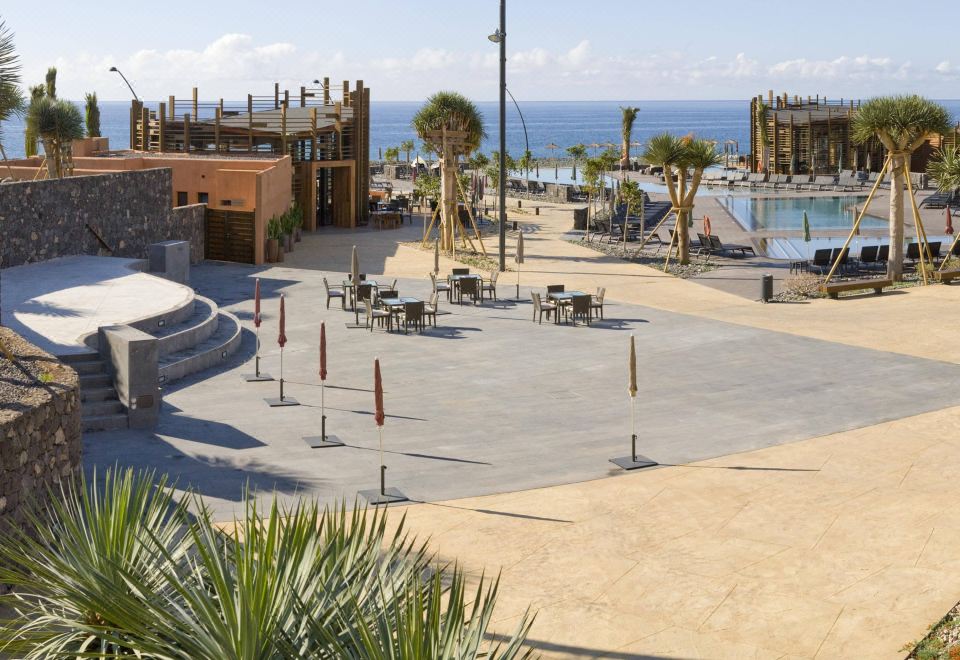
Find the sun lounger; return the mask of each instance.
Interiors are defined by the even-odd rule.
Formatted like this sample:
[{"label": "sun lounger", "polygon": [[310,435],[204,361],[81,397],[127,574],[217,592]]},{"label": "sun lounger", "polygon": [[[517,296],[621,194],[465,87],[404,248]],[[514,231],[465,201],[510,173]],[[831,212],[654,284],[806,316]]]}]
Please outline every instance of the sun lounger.
[{"label": "sun lounger", "polygon": [[742,256],[746,256],[747,252],[749,252],[755,256],[756,254],[754,248],[747,245],[731,244],[723,244],[719,238],[713,234],[708,237],[710,244],[711,251],[722,253],[726,252],[735,254],[738,253]]}]

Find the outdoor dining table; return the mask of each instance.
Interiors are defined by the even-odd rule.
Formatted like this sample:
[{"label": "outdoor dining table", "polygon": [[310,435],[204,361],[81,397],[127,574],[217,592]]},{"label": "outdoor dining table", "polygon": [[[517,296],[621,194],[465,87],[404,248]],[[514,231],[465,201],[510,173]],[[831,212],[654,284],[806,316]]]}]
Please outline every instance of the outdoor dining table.
[{"label": "outdoor dining table", "polygon": [[[342,285],[344,290],[349,296],[351,301],[352,309],[356,307],[356,301],[354,293],[354,289],[355,287],[352,280],[343,280]],[[378,283],[373,280],[362,280],[360,285],[369,285],[374,288],[378,288]]]},{"label": "outdoor dining table", "polygon": [[548,299],[555,301],[558,305],[557,313],[555,315],[555,323],[559,324],[560,314],[560,306],[571,303],[573,298],[579,296],[590,296],[590,294],[574,290],[575,291],[553,292],[547,294]]},{"label": "outdoor dining table", "polygon": [[380,298],[379,302],[391,312],[391,314],[398,314],[403,310],[405,305],[409,303],[413,303],[424,302],[419,299],[412,297],[397,297],[395,298]]}]

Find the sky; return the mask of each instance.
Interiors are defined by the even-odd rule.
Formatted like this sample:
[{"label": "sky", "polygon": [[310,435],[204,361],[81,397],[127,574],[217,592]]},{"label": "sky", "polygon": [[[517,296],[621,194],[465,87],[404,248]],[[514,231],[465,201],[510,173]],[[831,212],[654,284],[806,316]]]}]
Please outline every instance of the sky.
[{"label": "sky", "polygon": [[[96,91],[101,100],[125,100],[130,96],[121,79],[108,68],[118,66],[144,100],[187,96],[195,85],[202,99],[244,99],[247,93],[271,95],[274,81],[292,90],[328,75],[335,81],[363,79],[374,100],[417,101],[440,89],[455,89],[480,102],[498,98],[498,48],[486,38],[498,26],[498,0],[324,0],[151,2],[51,0],[38,7],[29,2],[3,3],[0,17],[14,33],[25,85],[40,82],[48,66],[57,66],[59,96],[80,100],[85,92]],[[508,87],[522,101],[579,100],[681,100],[746,99],[772,88],[777,93],[859,98],[891,93],[918,93],[937,99],[960,99],[960,50],[950,28],[938,31],[939,20],[954,26],[959,11],[956,0],[928,0],[917,5],[892,0],[807,0],[802,3],[751,0],[662,2],[645,0],[606,0],[601,3],[566,0],[507,0]]]}]

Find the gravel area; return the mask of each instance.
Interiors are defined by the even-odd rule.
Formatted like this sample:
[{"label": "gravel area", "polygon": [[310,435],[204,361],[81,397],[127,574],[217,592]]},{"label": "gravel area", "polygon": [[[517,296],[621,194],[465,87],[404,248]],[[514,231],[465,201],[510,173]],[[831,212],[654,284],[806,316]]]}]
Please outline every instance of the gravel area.
[{"label": "gravel area", "polygon": [[[651,266],[662,270],[666,254],[656,255],[634,249],[628,249],[625,253],[622,245],[578,240],[571,240],[570,243],[590,248],[596,251],[633,263]],[[694,261],[686,265],[681,265],[671,260],[667,272],[682,279],[689,278],[715,270],[719,267],[717,264],[703,261]]]},{"label": "gravel area", "polygon": [[13,359],[9,359],[0,348],[0,424],[8,421],[24,410],[43,401],[50,396],[50,386],[46,382],[55,381],[62,371],[70,369],[55,358],[35,347],[7,328],[0,327],[0,340]]}]

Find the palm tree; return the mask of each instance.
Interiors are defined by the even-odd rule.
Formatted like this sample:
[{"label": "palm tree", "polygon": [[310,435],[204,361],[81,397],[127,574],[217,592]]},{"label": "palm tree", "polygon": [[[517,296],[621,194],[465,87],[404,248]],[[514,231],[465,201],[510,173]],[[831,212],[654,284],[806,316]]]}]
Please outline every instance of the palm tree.
[{"label": "palm tree", "polygon": [[939,151],[928,166],[927,172],[930,178],[936,182],[938,190],[942,192],[957,191],[960,187],[960,148]]},{"label": "palm tree", "polygon": [[410,161],[410,155],[415,147],[415,143],[411,138],[406,140],[402,141],[399,147],[399,151],[405,152],[406,156],[406,162],[409,163]]},{"label": "palm tree", "polygon": [[756,107],[756,119],[760,145],[759,164],[759,168],[761,172],[765,172],[768,168],[768,151],[770,144],[769,132],[766,117],[770,106],[762,101],[758,100]]},{"label": "palm tree", "polygon": [[[14,47],[13,34],[6,26],[4,22],[0,19],[0,125],[7,120],[22,113],[25,107],[23,95],[20,89],[20,74],[21,66]],[[6,162],[6,158],[2,143],[2,133],[0,133],[0,154]]]},{"label": "palm tree", "polygon": [[[709,141],[696,139],[692,136],[680,137],[665,133],[650,139],[643,157],[650,163],[662,166],[670,199],[676,214],[675,231],[678,241],[679,262],[683,265],[689,264],[689,236],[688,225],[691,220],[694,201],[704,170],[721,163],[722,155],[716,152],[715,145]],[[674,174],[678,178],[674,182]]]},{"label": "palm tree", "polygon": [[[443,91],[431,96],[413,118],[412,125],[420,138],[440,155],[441,163],[441,220],[440,245],[443,250],[452,251],[454,246],[454,236],[457,219],[457,173],[460,156],[467,157],[480,146],[485,134],[482,116],[475,104],[459,93]],[[449,133],[456,134],[449,137],[443,137]]]},{"label": "palm tree", "polygon": [[521,159],[517,162],[517,166],[523,171],[525,171],[527,181],[529,182],[529,177],[530,171],[534,166],[535,160],[531,151],[529,150],[525,150]]},{"label": "palm tree", "polygon": [[566,151],[573,161],[572,174],[572,180],[576,181],[576,170],[578,162],[587,158],[587,148],[581,143],[567,148]]},{"label": "palm tree", "polygon": [[387,162],[396,162],[399,158],[400,149],[397,147],[388,147],[384,152],[384,157]]},{"label": "palm tree", "polygon": [[46,96],[30,104],[28,111],[28,123],[35,127],[36,133],[43,143],[47,164],[49,178],[61,178],[65,174],[64,165],[72,147],[72,141],[83,137],[83,119],[79,110],[74,104],[65,100],[56,100]]},{"label": "palm tree", "polygon": [[45,92],[46,96],[52,99],[56,99],[56,85],[57,71],[56,67],[49,67],[45,76]]},{"label": "palm tree", "polygon": [[622,117],[622,133],[621,137],[622,141],[620,164],[621,169],[629,169],[630,165],[630,149],[633,126],[640,109],[639,107],[631,107],[621,107]]},{"label": "palm tree", "polygon": [[85,94],[85,116],[86,132],[88,137],[101,137],[100,126],[100,112],[96,92]]},{"label": "palm tree", "polygon": [[904,252],[904,197],[903,192],[912,154],[918,148],[933,134],[947,133],[950,128],[950,116],[946,109],[939,104],[916,95],[874,98],[862,104],[852,119],[851,130],[853,140],[862,145],[874,137],[878,138],[888,152],[891,183],[889,209],[889,229],[890,243],[887,274],[891,279],[900,280],[902,276]]},{"label": "palm tree", "polygon": [[488,631],[497,595],[497,580],[480,579],[476,592],[467,594],[465,573],[456,566],[437,568],[425,545],[407,535],[403,523],[389,534],[385,512],[337,507],[322,510],[315,501],[301,500],[286,508],[274,501],[261,508],[252,496],[230,531],[220,529],[199,496],[176,493],[164,477],[126,470],[87,482],[81,477],[67,481],[51,494],[49,507],[28,509],[29,531],[15,527],[0,537],[0,580],[16,588],[0,600],[10,613],[0,623],[0,653],[19,658],[77,657],[210,658],[265,660],[276,658],[448,658],[462,660],[485,657],[509,660],[530,656],[522,647],[532,619],[524,614],[511,639],[496,643]]},{"label": "palm tree", "polygon": [[27,115],[26,120],[24,137],[25,141],[24,149],[26,157],[30,158],[37,155],[37,143],[39,138],[35,123],[32,121],[29,109],[42,100],[45,96],[45,88],[42,84],[29,87],[29,94],[30,100],[26,112]]}]

